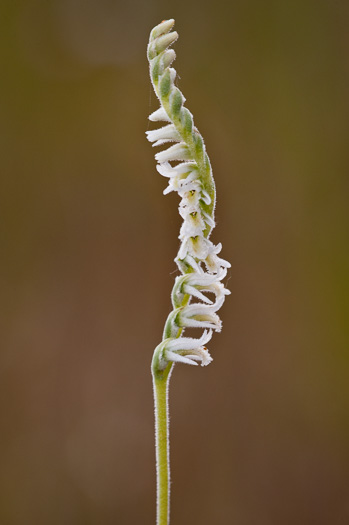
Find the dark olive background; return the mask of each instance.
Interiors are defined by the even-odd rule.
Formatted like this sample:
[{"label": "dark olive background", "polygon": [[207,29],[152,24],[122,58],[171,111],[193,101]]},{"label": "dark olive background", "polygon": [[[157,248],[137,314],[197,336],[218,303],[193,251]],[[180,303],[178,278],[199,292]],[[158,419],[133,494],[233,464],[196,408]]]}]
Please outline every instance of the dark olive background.
[{"label": "dark olive background", "polygon": [[344,0],[255,0],[163,2],[153,1],[14,0],[0,3],[1,74],[0,91],[1,242],[0,469],[0,521],[2,525],[150,525],[155,523],[155,483],[153,413],[150,362],[153,348],[158,344],[170,304],[180,223],[177,195],[162,196],[166,182],[155,170],[154,152],[144,136],[149,112],[158,108],[148,77],[146,46],[150,29],[164,18],[175,18],[180,37],[176,45],[179,84],[204,138],[213,165],[218,195],[217,224],[212,241],[223,243],[223,256],[232,262],[228,285],[232,292],[221,311],[224,328],[209,345],[214,361],[207,369],[176,366],[171,385],[172,524],[302,525],[344,525],[349,523],[348,267],[349,69],[349,4]]}]

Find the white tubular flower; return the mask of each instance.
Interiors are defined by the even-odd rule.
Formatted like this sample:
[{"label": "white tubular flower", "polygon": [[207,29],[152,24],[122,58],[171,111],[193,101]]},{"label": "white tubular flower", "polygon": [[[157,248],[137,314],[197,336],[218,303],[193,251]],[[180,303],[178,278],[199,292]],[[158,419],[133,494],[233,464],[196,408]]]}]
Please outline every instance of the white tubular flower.
[{"label": "white tubular flower", "polygon": [[[224,302],[224,296],[230,294],[230,291],[226,289],[220,281],[226,276],[227,270],[225,269],[221,269],[219,274],[215,275],[204,273],[200,273],[194,272],[177,278],[174,290],[178,297],[182,295],[182,301],[184,293],[185,294],[193,296],[207,304],[214,304],[216,312]],[[215,294],[215,303],[205,295],[203,292]]]},{"label": "white tubular flower", "polygon": [[[179,315],[179,325],[182,327],[187,327],[208,328],[220,332],[222,323],[219,317],[215,312],[215,308],[214,305],[210,305],[197,303],[187,305]],[[224,298],[222,302],[223,304]]]},{"label": "white tubular flower", "polygon": [[202,217],[195,208],[187,210],[186,217],[181,228],[179,238],[183,240],[189,237],[193,237],[200,236],[202,231],[205,227],[205,223]]},{"label": "white tubular flower", "polygon": [[[174,20],[166,20],[152,30],[148,47],[148,57],[150,65],[150,74],[154,89],[161,106],[148,117],[153,122],[166,122],[163,127],[146,132],[148,140],[155,146],[161,146],[169,142],[175,143],[155,154],[158,172],[169,180],[165,194],[176,191],[181,199],[179,206],[179,212],[183,220],[179,235],[180,245],[176,260],[179,269],[183,275],[177,277],[172,294],[173,311],[169,316],[165,326],[163,343],[157,347],[162,350],[158,363],[159,369],[164,369],[170,361],[207,365],[212,359],[203,345],[211,338],[212,330],[220,331],[222,324],[217,312],[222,305],[226,295],[230,293],[221,282],[230,266],[228,262],[217,256],[221,249],[221,245],[214,246],[209,237],[214,225],[215,187],[210,163],[203,140],[193,121],[193,117],[189,110],[184,107],[185,99],[181,92],[174,84],[176,73],[175,69],[170,67],[175,57],[174,51],[168,48],[179,36],[173,29]],[[204,329],[204,335],[199,339],[183,337],[183,330],[188,327]]]},{"label": "white tubular flower", "polygon": [[191,156],[187,146],[184,142],[182,142],[172,146],[165,150],[160,152],[155,155],[155,159],[160,163],[170,161],[174,161],[191,160]]},{"label": "white tubular flower", "polygon": [[192,365],[197,365],[197,361],[201,362],[202,367],[207,365],[213,360],[205,346],[212,336],[212,331],[205,330],[201,338],[199,339],[183,337],[175,339],[168,339],[164,347],[164,355],[165,359],[175,362],[180,362]]},{"label": "white tubular flower", "polygon": [[176,141],[180,141],[180,136],[178,132],[173,124],[168,125],[161,128],[146,132],[148,140],[151,142],[154,142],[153,147],[161,145],[167,142]]},{"label": "white tubular flower", "polygon": [[178,166],[173,167],[167,162],[163,162],[165,163],[158,164],[156,168],[159,173],[165,177],[169,178],[169,184],[163,193],[166,194],[172,191],[180,192],[184,188],[189,187],[190,182],[194,181],[197,176],[195,172],[195,165],[192,163],[183,163],[176,165]]},{"label": "white tubular flower", "polygon": [[212,243],[209,250],[209,253],[205,260],[206,268],[207,266],[208,271],[213,272],[218,272],[221,267],[225,268],[229,268],[231,267],[230,263],[218,257],[217,254],[221,252],[222,246],[220,242],[216,247]]},{"label": "white tubular flower", "polygon": [[171,121],[166,112],[161,106],[159,109],[155,111],[148,117],[150,121],[156,122],[159,121],[171,122]]}]

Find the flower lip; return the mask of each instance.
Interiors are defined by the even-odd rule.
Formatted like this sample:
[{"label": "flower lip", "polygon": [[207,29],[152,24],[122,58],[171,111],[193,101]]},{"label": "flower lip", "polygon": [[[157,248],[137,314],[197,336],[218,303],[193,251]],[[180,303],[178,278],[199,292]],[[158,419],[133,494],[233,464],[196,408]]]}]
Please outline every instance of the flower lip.
[{"label": "flower lip", "polygon": [[168,340],[167,348],[172,351],[194,350],[207,344],[210,340],[212,336],[212,330],[204,330],[204,332],[199,339],[187,337],[181,337],[174,339]]},{"label": "flower lip", "polygon": [[171,121],[163,107],[161,105],[161,107],[149,115],[148,119],[151,121],[155,122],[160,121],[171,122]]},{"label": "flower lip", "polygon": [[220,332],[222,324],[220,319],[216,312],[224,302],[224,296],[217,300],[215,304],[209,305],[210,304],[195,303],[187,305],[179,314],[179,326],[188,327],[197,327],[213,329]]}]

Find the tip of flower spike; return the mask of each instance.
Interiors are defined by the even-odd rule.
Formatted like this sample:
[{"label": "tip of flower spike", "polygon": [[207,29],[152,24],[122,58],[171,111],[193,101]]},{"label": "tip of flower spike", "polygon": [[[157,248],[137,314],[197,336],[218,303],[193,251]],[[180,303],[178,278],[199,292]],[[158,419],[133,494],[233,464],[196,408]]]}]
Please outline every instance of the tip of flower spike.
[{"label": "tip of flower spike", "polygon": [[154,39],[160,36],[169,32],[173,27],[175,23],[175,19],[169,19],[167,20],[163,20],[161,23],[154,27],[152,31],[151,30],[150,39]]},{"label": "tip of flower spike", "polygon": [[[168,21],[158,26],[151,32],[147,52],[149,60],[155,59],[159,54],[163,52],[178,39],[178,34],[176,31],[170,32],[169,31],[172,27],[174,23],[174,20],[172,25]],[[170,57],[170,63],[173,61],[174,57]]]}]

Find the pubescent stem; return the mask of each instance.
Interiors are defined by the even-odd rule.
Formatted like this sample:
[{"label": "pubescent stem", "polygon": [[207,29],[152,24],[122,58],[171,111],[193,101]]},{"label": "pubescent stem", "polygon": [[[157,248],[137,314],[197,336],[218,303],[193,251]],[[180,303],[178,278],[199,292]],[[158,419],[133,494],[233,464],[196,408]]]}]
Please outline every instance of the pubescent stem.
[{"label": "pubescent stem", "polygon": [[155,409],[156,457],[157,493],[157,525],[169,525],[170,475],[169,446],[169,427],[168,404],[168,390],[170,377],[173,367],[173,363],[169,363],[164,370],[159,370],[158,361],[155,356],[155,351],[152,366]]}]

